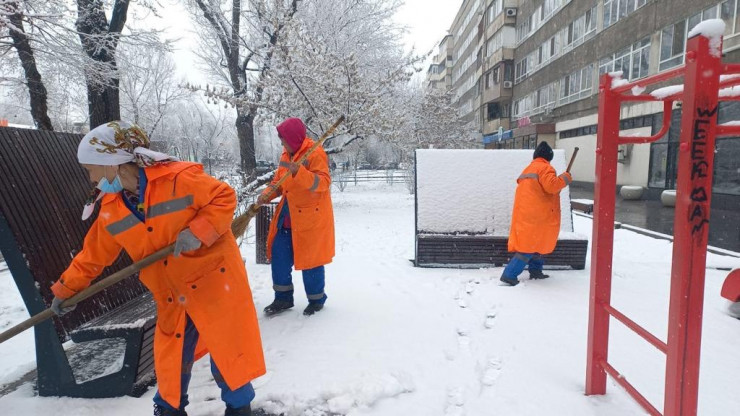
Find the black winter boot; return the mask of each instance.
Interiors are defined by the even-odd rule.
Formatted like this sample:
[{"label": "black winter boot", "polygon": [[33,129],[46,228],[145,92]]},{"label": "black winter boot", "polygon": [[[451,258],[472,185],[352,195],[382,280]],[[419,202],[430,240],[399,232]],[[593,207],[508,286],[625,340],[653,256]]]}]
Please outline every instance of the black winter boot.
[{"label": "black winter boot", "polygon": [[295,305],[292,300],[288,301],[287,300],[275,299],[273,303],[264,308],[264,311],[267,316],[273,316],[291,308]]},{"label": "black winter boot", "polygon": [[500,281],[505,283],[511,286],[515,286],[519,284],[519,280],[516,278],[511,278],[504,276],[503,275],[500,279]]},{"label": "black winter boot", "polygon": [[310,316],[317,312],[321,311],[323,308],[323,304],[317,303],[309,303],[309,305],[304,309],[303,314],[306,316]]},{"label": "black winter boot", "polygon": [[228,406],[227,405],[226,410],[224,414],[226,416],[252,416],[250,405],[249,405],[239,408],[232,408]]},{"label": "black winter boot", "polygon": [[156,416],[187,416],[187,413],[183,410],[171,410],[160,406],[156,404],[154,406],[154,410],[153,415]]},{"label": "black winter boot", "polygon": [[546,274],[543,273],[542,270],[531,270],[529,271],[530,279],[536,280],[549,278],[550,276]]}]

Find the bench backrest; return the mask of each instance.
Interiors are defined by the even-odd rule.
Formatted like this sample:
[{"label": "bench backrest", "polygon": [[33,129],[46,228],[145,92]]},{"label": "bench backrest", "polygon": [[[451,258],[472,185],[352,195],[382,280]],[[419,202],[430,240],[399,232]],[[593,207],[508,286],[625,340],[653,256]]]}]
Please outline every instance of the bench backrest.
[{"label": "bench backrest", "polygon": [[[95,216],[85,222],[81,220],[82,207],[92,187],[85,170],[77,163],[76,152],[82,135],[23,129],[0,127],[0,248],[27,307],[31,314],[36,314],[49,305],[53,297],[50,288],[68,266],[75,253],[81,249],[83,239]],[[57,332],[61,340],[67,339],[67,333],[82,324],[142,294],[145,290],[135,275],[81,303],[75,312],[55,321]],[[106,276],[131,262],[125,254],[100,276]]]}]

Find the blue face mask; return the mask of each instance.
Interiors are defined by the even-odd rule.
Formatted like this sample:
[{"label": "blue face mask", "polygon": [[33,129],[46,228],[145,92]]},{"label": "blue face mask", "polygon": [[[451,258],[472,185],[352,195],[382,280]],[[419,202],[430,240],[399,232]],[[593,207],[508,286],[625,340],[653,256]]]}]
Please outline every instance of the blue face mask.
[{"label": "blue face mask", "polygon": [[120,180],[120,178],[117,174],[112,183],[109,182],[106,177],[101,178],[99,182],[97,187],[101,192],[106,193],[118,193],[122,191],[123,187]]}]

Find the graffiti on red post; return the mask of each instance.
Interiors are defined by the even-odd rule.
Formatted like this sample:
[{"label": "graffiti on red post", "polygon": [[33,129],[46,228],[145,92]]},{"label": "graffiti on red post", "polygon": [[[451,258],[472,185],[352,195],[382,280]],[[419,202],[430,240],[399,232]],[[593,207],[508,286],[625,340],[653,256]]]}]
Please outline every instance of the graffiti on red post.
[{"label": "graffiti on red post", "polygon": [[[697,108],[697,118],[694,124],[691,148],[692,171],[691,176],[692,181],[708,177],[709,162],[706,162],[708,133],[706,127],[710,125],[712,117],[716,115],[718,108],[716,105],[713,109]],[[695,185],[691,192],[691,199],[692,203],[690,211],[690,221],[693,225],[692,231],[692,235],[702,231],[709,222],[708,218],[709,210],[708,204],[709,198],[704,184]]]}]

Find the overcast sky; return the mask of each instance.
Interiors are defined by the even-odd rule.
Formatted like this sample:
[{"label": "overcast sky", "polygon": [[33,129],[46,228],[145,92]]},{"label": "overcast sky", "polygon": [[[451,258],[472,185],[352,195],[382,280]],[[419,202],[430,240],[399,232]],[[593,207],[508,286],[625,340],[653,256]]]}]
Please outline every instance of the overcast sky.
[{"label": "overcast sky", "polygon": [[[463,0],[407,0],[396,17],[397,22],[407,28],[406,45],[408,49],[415,47],[418,53],[425,53],[437,45],[449,28]],[[192,82],[201,83],[207,82],[205,76],[197,70],[196,58],[190,50],[198,45],[194,40],[196,36],[192,31],[193,26],[190,17],[184,9],[181,2],[170,0],[166,2],[168,10],[165,19],[160,20],[161,28],[171,37],[177,37],[182,38],[175,43],[175,59],[179,74]]]}]

